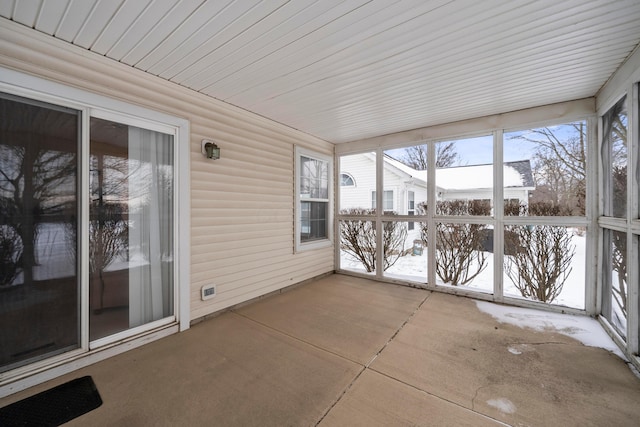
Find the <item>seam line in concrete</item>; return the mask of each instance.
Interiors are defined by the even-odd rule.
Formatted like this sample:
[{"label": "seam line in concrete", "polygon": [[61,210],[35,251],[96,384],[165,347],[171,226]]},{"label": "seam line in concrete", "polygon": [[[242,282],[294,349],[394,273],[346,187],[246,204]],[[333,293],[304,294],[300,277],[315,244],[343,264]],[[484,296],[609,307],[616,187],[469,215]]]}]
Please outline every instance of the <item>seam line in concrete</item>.
[{"label": "seam line in concrete", "polygon": [[268,325],[257,320],[235,311],[230,312],[256,324],[278,333],[299,342],[303,343],[312,347],[318,350],[331,354],[340,358],[356,364],[360,366],[364,366],[361,362],[350,359],[350,358],[310,342],[306,341],[305,340]]},{"label": "seam line in concrete", "polygon": [[353,386],[360,377],[369,367],[383,350],[390,344],[405,326],[418,312],[433,293],[429,291],[417,307],[412,311],[384,345],[379,349],[369,362],[364,365],[360,362],[356,361],[327,349],[306,341],[300,338],[275,328],[234,310],[231,310],[232,313],[261,326],[288,337],[292,339],[333,355],[356,364],[362,367],[360,370],[334,401],[321,416],[314,426],[318,426],[326,417],[329,413],[340,401],[343,397]]},{"label": "seam line in concrete", "polygon": [[363,367],[337,398],[327,409],[320,418],[315,425],[317,427],[340,401],[353,386],[363,373],[368,369],[370,365],[397,335],[402,329],[415,315],[423,305],[432,293],[429,292],[414,311],[411,313],[397,329],[387,342],[380,348],[369,362],[365,365]]},{"label": "seam line in concrete", "polygon": [[326,410],[315,424],[316,427],[320,424],[331,411],[339,402],[346,393],[352,388],[355,383],[359,378],[367,369],[367,367],[360,365],[362,368],[353,379],[345,388],[339,395],[335,400]]},{"label": "seam line in concrete", "polygon": [[[478,412],[473,409],[464,406],[456,402],[450,400],[438,395],[432,393],[426,390],[420,388],[412,384],[399,379],[380,371],[373,368],[367,368],[372,371],[377,373],[393,381],[395,381],[407,386],[415,390],[433,397],[456,406],[466,411],[471,412],[477,415],[485,418],[505,426],[509,426],[510,425],[499,420],[482,413]],[[488,386],[480,386],[476,392],[476,396],[479,390]]]},{"label": "seam line in concrete", "polygon": [[409,315],[390,338],[380,349],[365,366],[367,369],[371,365],[380,354],[396,337],[405,326],[417,313],[422,307],[428,299],[433,293],[429,292],[416,308],[413,312],[409,314]]}]

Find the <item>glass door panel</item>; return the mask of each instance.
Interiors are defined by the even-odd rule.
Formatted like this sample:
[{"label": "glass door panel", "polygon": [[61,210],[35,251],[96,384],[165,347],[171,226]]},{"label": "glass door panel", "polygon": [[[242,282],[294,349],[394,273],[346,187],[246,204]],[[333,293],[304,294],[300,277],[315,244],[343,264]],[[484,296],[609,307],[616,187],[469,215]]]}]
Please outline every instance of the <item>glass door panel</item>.
[{"label": "glass door panel", "polygon": [[5,94],[0,94],[0,373],[80,347],[79,288],[77,260],[78,176],[77,171],[81,115],[79,111],[51,105]]},{"label": "glass door panel", "polygon": [[89,249],[89,296],[90,302],[89,337],[92,341],[174,315],[174,249],[173,235],[174,213],[173,203],[174,169],[173,136],[158,132],[98,118],[91,118],[90,166]]}]

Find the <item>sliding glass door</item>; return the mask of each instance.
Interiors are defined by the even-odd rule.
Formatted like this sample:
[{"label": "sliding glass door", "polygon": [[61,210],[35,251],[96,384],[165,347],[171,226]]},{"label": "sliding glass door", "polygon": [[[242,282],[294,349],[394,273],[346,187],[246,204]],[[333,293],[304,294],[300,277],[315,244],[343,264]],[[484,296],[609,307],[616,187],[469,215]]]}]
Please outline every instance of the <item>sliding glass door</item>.
[{"label": "sliding glass door", "polygon": [[90,163],[89,252],[90,340],[94,341],[120,332],[169,317],[174,314],[173,251],[173,173],[174,169],[173,136],[109,120],[92,117],[90,124]]},{"label": "sliding glass door", "polygon": [[0,92],[0,381],[8,371],[68,352],[81,353],[176,321],[175,274],[175,128],[120,114],[82,107],[72,109]]},{"label": "sliding glass door", "polygon": [[78,272],[76,228],[79,209],[78,198],[78,153],[80,142],[81,112],[74,110],[0,93],[0,373],[80,347],[80,285]]}]

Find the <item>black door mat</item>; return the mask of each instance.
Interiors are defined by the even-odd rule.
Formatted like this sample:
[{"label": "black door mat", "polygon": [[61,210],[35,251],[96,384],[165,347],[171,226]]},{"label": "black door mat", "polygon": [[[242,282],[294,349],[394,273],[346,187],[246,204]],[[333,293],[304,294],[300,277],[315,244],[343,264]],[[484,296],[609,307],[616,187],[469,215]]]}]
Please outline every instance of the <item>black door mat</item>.
[{"label": "black door mat", "polygon": [[102,400],[91,377],[85,376],[71,381],[9,405],[0,409],[0,426],[58,426],[101,406]]}]

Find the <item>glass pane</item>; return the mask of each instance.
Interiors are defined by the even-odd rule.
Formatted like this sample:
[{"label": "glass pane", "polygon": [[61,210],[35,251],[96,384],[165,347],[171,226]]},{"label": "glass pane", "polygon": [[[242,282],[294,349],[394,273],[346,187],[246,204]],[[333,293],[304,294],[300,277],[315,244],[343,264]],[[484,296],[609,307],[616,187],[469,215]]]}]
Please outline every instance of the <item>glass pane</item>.
[{"label": "glass pane", "polygon": [[627,169],[628,163],[627,127],[626,98],[623,98],[603,116],[603,132],[602,161],[605,176],[604,195],[605,200],[604,215],[620,218],[626,218],[627,214]]},{"label": "glass pane", "polygon": [[300,197],[303,199],[328,199],[329,190],[328,189],[328,162],[309,158],[301,155],[300,187]]},{"label": "glass pane", "polygon": [[91,118],[90,167],[90,222],[89,226],[90,274],[90,341],[173,315],[174,299],[173,263],[174,255],[173,229],[174,225],[173,202],[174,169],[173,136],[105,120]]},{"label": "glass pane", "polygon": [[627,237],[626,233],[604,229],[604,246],[603,259],[605,263],[603,282],[603,292],[602,311],[604,316],[618,333],[624,338],[626,338],[627,326],[628,294],[629,288],[628,283],[627,258],[628,254],[627,247]]},{"label": "glass pane", "polygon": [[301,234],[300,238],[301,242],[305,242],[322,239],[326,239],[328,237],[327,228],[328,204],[327,202],[301,202]]},{"label": "glass pane", "polygon": [[489,292],[493,292],[493,230],[491,226],[482,224],[437,223],[436,228],[436,285],[463,286]]},{"label": "glass pane", "polygon": [[343,220],[339,222],[340,230],[340,268],[343,269],[366,273],[375,273],[376,263],[376,237],[375,222],[364,220]]},{"label": "glass pane", "polygon": [[376,157],[375,153],[365,153],[361,154],[351,155],[340,157],[340,174],[347,174],[354,179],[354,186],[339,186],[339,208],[341,214],[372,214],[372,194],[376,189]]},{"label": "glass pane", "polygon": [[587,136],[586,121],[566,124],[504,134],[504,179],[505,215],[526,216],[585,216],[586,182],[586,140]]},{"label": "glass pane", "polygon": [[384,160],[383,183],[385,189],[384,198],[384,211],[401,215],[414,215],[416,203],[426,205],[427,195],[427,145],[420,145],[384,151]]},{"label": "glass pane", "polygon": [[354,180],[350,175],[343,173],[341,174],[340,175],[340,185],[343,186],[355,186],[355,184]]},{"label": "glass pane", "polygon": [[411,230],[408,222],[390,222],[384,222],[384,230],[385,264],[384,276],[394,278],[426,283],[427,279],[427,264],[428,256],[426,244],[427,238],[427,223],[425,222],[422,228],[418,222]]},{"label": "glass pane", "polygon": [[[383,193],[383,209],[385,213],[393,214],[397,213],[394,209],[395,200],[394,197],[394,190],[385,190]],[[377,200],[376,195],[376,191],[372,191],[371,201],[372,211],[375,211],[376,207]]]},{"label": "glass pane", "polygon": [[[421,145],[385,151],[384,187],[396,189],[397,196],[392,190],[386,190],[384,195],[385,205],[385,211],[392,211],[401,215],[426,215],[427,187],[427,145]],[[408,222],[407,226],[409,231],[417,230],[415,222]],[[397,203],[394,205],[394,198]]]},{"label": "glass pane", "polygon": [[436,207],[436,215],[474,215],[487,216],[491,214],[493,195],[493,135],[474,138],[436,143],[436,186],[437,206],[442,204],[441,208]]},{"label": "glass pane", "polygon": [[76,238],[78,207],[77,161],[78,157],[80,112],[7,95],[0,95],[0,354],[0,373],[5,371],[79,347],[79,281],[77,275]]},{"label": "glass pane", "polygon": [[585,262],[586,234],[584,230],[570,227],[545,225],[533,225],[517,226],[505,226],[504,265],[503,279],[504,287],[504,295],[581,309],[585,309]]}]

